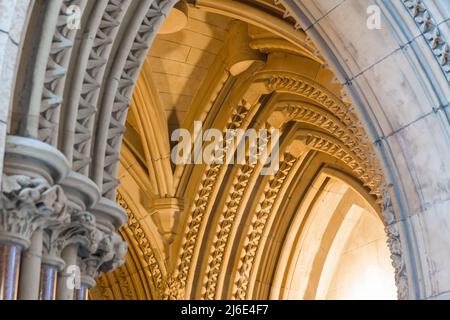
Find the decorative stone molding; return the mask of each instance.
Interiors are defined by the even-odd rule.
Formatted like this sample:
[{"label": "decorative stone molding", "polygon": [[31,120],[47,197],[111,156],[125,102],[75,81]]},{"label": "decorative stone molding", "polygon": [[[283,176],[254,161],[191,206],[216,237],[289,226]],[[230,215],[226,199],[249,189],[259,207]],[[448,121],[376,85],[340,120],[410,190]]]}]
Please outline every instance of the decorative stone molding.
[{"label": "decorative stone molding", "polygon": [[[204,284],[202,294],[202,298],[211,300],[215,300],[216,289],[225,252],[238,211],[245,194],[249,187],[249,181],[255,171],[256,164],[247,164],[239,166],[234,182],[230,189],[228,198],[221,213],[214,239],[210,252],[210,258],[206,267],[205,273]],[[270,141],[270,137],[267,137],[265,142],[267,146]],[[261,156],[258,149],[257,157]]]},{"label": "decorative stone molding", "polygon": [[409,296],[408,281],[405,262],[403,254],[399,229],[397,220],[395,216],[393,205],[389,192],[388,187],[384,186],[383,191],[383,197],[382,212],[384,220],[386,233],[388,238],[387,243],[390,250],[392,264],[395,270],[395,280],[399,299],[402,300],[408,299]]},{"label": "decorative stone molding", "polygon": [[86,62],[86,67],[79,70],[82,81],[82,89],[78,98],[77,113],[73,146],[73,169],[78,172],[84,172],[91,161],[90,150],[94,128],[94,119],[98,109],[97,105],[100,95],[103,79],[105,75],[106,67],[114,42],[127,9],[130,4],[129,0],[122,1],[114,0],[109,0],[104,9],[104,13],[98,25],[98,29],[92,43],[86,44],[86,46],[91,46],[89,56]]},{"label": "decorative stone molding", "polygon": [[130,230],[135,238],[140,250],[142,253],[144,261],[147,263],[151,275],[156,288],[159,289],[163,287],[163,273],[153,250],[150,242],[138,219],[127,204],[124,198],[118,192],[117,198],[117,202],[124,208],[127,213],[128,217],[128,224],[127,226]]},{"label": "decorative stone molding", "polygon": [[236,216],[239,207],[243,198],[245,190],[256,166],[254,165],[247,164],[240,167],[235,183],[230,190],[230,194],[222,212],[216,232],[216,235],[210,253],[210,258],[205,273],[204,285],[202,295],[204,299],[215,300],[216,289],[220,271],[223,261],[224,254]]},{"label": "decorative stone molding", "polygon": [[[191,262],[194,252],[194,250],[198,236],[198,231],[203,220],[209,201],[211,201],[211,194],[222,166],[221,164],[214,163],[209,165],[203,176],[193,207],[189,216],[188,225],[188,230],[183,240],[182,251],[179,258],[178,273],[178,280],[183,288],[185,287],[189,271],[191,266]],[[239,104],[230,117],[226,126],[226,129],[231,130],[240,128],[249,113],[250,106],[245,100],[241,100]],[[225,158],[226,154],[226,149],[224,148],[221,153]],[[226,136],[224,133],[224,142]]]},{"label": "decorative stone molding", "polygon": [[248,297],[246,297],[249,279],[255,257],[263,231],[279,192],[288,176],[298,159],[298,155],[294,156],[289,153],[285,153],[282,157],[279,171],[268,181],[255,213],[253,217],[244,242],[245,244],[241,252],[236,277],[233,284],[233,299],[245,300]]},{"label": "decorative stone molding", "polygon": [[110,272],[116,269],[125,263],[125,256],[127,249],[127,245],[116,233],[108,233],[102,232],[102,235],[99,239],[97,247],[96,245],[97,250],[84,257],[80,257],[79,262],[82,278],[82,282],[85,281],[84,284],[91,288],[95,285],[95,279],[99,276],[101,272]]},{"label": "decorative stone molding", "polygon": [[170,276],[163,280],[162,287],[160,290],[161,292],[161,296],[163,300],[184,300],[185,298],[185,289],[183,283],[179,280],[179,276],[170,275]]},{"label": "decorative stone molding", "polygon": [[157,32],[166,16],[177,1],[173,0],[154,0],[151,4],[145,16],[133,42],[128,56],[124,62],[122,71],[119,82],[116,86],[115,97],[113,103],[111,116],[107,130],[107,137],[103,168],[102,195],[107,198],[114,198],[119,181],[115,178],[122,140],[129,105],[135,84],[151,43],[156,36]]},{"label": "decorative stone molding", "polygon": [[30,245],[30,239],[35,230],[48,228],[65,222],[68,218],[68,214],[66,210],[66,199],[61,187],[57,186],[50,186],[46,180],[24,176],[3,176],[2,185],[1,203],[0,224],[0,240],[8,242],[16,242],[26,248]]},{"label": "decorative stone molding", "polygon": [[448,82],[450,83],[450,44],[447,39],[443,36],[439,26],[433,17],[425,2],[421,0],[402,0],[403,4],[413,19],[418,28],[420,29],[424,36],[428,45],[432,51],[438,62]]},{"label": "decorative stone molding", "polygon": [[[95,217],[91,214],[87,212],[81,212],[78,210],[69,209],[70,215],[70,221],[54,227],[47,228],[44,233],[44,240],[43,244],[44,252],[44,261],[51,261],[56,262],[60,259],[62,251],[68,246],[72,244],[79,245],[79,250],[82,256],[89,252],[96,252],[101,238],[101,233],[96,227]],[[61,270],[64,266],[61,262],[58,266]]]},{"label": "decorative stone molding", "polygon": [[303,131],[298,134],[303,136],[306,146],[311,149],[326,153],[340,160],[348,166],[356,177],[362,181],[364,185],[370,189],[370,193],[377,197],[378,201],[382,201],[381,185],[383,178],[379,169],[370,162],[366,157],[362,158],[351,148],[347,147],[344,143],[339,140],[324,133],[316,131]]},{"label": "decorative stone molding", "polygon": [[70,61],[70,56],[74,43],[77,30],[68,27],[69,12],[68,8],[73,5],[83,10],[86,4],[86,0],[64,0],[62,3],[56,26],[55,33],[52,42],[46,70],[42,96],[39,124],[38,136],[40,140],[51,145],[55,145],[58,133],[60,108],[63,99],[64,85]]}]

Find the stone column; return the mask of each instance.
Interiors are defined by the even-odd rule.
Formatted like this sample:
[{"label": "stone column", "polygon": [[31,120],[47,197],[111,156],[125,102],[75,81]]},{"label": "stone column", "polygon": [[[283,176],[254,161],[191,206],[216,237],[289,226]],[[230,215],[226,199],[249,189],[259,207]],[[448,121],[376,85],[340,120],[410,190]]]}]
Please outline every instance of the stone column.
[{"label": "stone column", "polygon": [[[63,271],[59,278],[58,293],[60,299],[71,300],[73,296],[73,290],[77,284],[77,257],[80,252],[96,252],[99,242],[101,238],[100,233],[96,228],[95,217],[91,214],[87,212],[82,212],[78,210],[73,210],[71,216],[73,221],[58,228],[47,230],[46,235],[44,253],[45,258],[44,260],[46,265],[57,271]],[[52,277],[52,273],[42,277],[41,290],[42,296],[51,300],[55,299],[56,282],[56,277]],[[63,252],[67,261],[62,260]]]},{"label": "stone column", "polygon": [[19,271],[20,262],[22,247],[18,245],[4,243],[6,244],[0,244],[0,300],[15,300],[16,298],[17,287]]},{"label": "stone column", "polygon": [[100,192],[96,184],[86,177],[77,173],[73,172],[62,182],[63,188],[69,200],[69,206],[71,213],[71,223],[67,226],[53,235],[55,248],[48,247],[50,251],[54,250],[51,255],[61,257],[66,267],[58,273],[56,296],[56,300],[74,300],[74,290],[81,287],[81,273],[78,258],[79,255],[86,256],[97,251],[97,248],[101,239],[101,233],[97,229],[95,216],[87,211],[97,203],[100,197]]},{"label": "stone column", "polygon": [[119,235],[114,232],[108,231],[102,231],[102,238],[99,244],[97,251],[85,257],[80,258],[81,276],[81,287],[76,292],[76,300],[87,300],[88,290],[94,287],[96,283],[95,279],[103,272],[111,272],[117,268],[125,262],[125,256],[127,249],[127,244],[123,241]]},{"label": "stone column", "polygon": [[31,244],[29,248],[23,253],[22,258],[20,274],[19,293],[19,300],[37,300],[39,296],[39,292],[40,274],[42,259],[42,232],[44,232],[40,229],[35,231],[31,239]]},{"label": "stone column", "polygon": [[[23,248],[30,248],[29,254],[24,254],[21,269],[20,299],[38,299],[40,259],[42,244],[42,228],[53,221],[58,219],[65,214],[65,198],[60,188],[56,186],[52,187],[43,179],[35,179],[25,176],[3,176],[2,211],[0,214],[0,241],[3,243],[11,242],[15,246],[19,246]],[[14,279],[15,284],[11,283],[8,285],[11,291],[9,298],[14,299],[17,297],[17,265],[13,265],[10,269],[6,270],[7,279]],[[6,246],[11,246],[11,244],[6,244]]]},{"label": "stone column", "polygon": [[[8,136],[6,142],[6,148],[4,166],[4,173],[0,198],[0,251],[5,262],[0,264],[0,290],[3,299],[11,299],[38,299],[39,291],[40,269],[41,265],[40,261],[42,241],[42,230],[60,221],[66,214],[66,199],[61,187],[57,185],[69,172],[69,166],[64,156],[57,149],[33,139],[20,137]],[[22,261],[20,257],[21,251],[25,251]],[[19,278],[19,263],[21,265]]]}]

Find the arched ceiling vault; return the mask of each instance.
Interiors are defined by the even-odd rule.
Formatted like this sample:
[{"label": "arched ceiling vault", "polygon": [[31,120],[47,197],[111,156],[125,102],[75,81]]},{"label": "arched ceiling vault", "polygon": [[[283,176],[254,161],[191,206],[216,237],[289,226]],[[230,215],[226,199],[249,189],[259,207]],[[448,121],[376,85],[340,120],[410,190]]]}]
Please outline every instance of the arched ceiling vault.
[{"label": "arched ceiling vault", "polygon": [[[282,9],[269,1],[221,1],[199,0],[190,6],[191,15],[186,29],[177,34],[157,36],[137,83],[127,124],[132,133],[125,136],[120,171],[123,192],[129,193],[123,203],[137,202],[139,209],[130,209],[132,225],[140,224],[145,235],[157,243],[156,247],[151,247],[140,232],[138,243],[131,241],[133,250],[128,259],[138,269],[153,269],[147,277],[148,285],[136,285],[143,279],[134,277],[132,269],[128,268],[128,283],[147,292],[145,297],[170,299],[191,298],[211,299],[286,298],[288,293],[279,291],[279,286],[287,287],[287,279],[293,275],[288,257],[296,254],[289,241],[299,236],[290,227],[293,222],[301,229],[305,215],[301,213],[309,198],[320,197],[321,184],[314,190],[317,179],[325,183],[334,183],[351,192],[356,202],[379,214],[383,178],[372,149],[367,142],[367,136],[343,90],[310,41],[301,30],[297,33],[281,15]],[[171,166],[169,134],[174,128],[183,127],[192,131],[194,120],[203,121],[203,129],[280,129],[282,133],[280,151],[280,170],[273,176],[261,176],[261,164],[229,165],[212,164]],[[228,26],[235,18],[248,23],[249,48],[259,52],[263,58],[238,75],[231,75],[228,68],[229,47],[233,45]],[[205,28],[200,38],[209,40],[200,47],[192,32],[201,26]],[[183,109],[177,123],[173,122],[172,114],[177,112],[177,102],[181,103]],[[197,56],[210,57],[210,61],[192,60],[191,52],[197,52]],[[100,286],[105,286],[106,277],[101,279]],[[136,230],[140,228],[128,226],[125,230]],[[96,290],[95,298],[103,294]],[[180,82],[185,89],[178,91]]]},{"label": "arched ceiling vault", "polygon": [[[3,7],[0,53],[2,82],[0,136],[0,163],[5,175],[21,173],[31,177],[42,176],[69,196],[68,207],[94,215],[101,230],[115,231],[129,219],[121,234],[131,246],[125,266],[99,279],[99,287],[91,292],[92,298],[125,299],[303,298],[324,297],[332,280],[318,273],[331,268],[336,261],[328,258],[330,251],[339,252],[330,240],[350,238],[351,233],[341,233],[357,215],[371,216],[365,223],[376,224],[378,241],[387,237],[399,299],[448,298],[450,290],[448,255],[442,254],[450,244],[448,216],[449,155],[448,138],[449,64],[448,1],[377,1],[383,28],[369,29],[365,14],[372,1],[342,1],[330,7],[330,1],[258,0],[0,0]],[[266,177],[260,164],[172,164],[170,133],[180,127],[194,132],[194,121],[201,121],[204,129],[280,129],[280,169]],[[175,32],[166,24],[174,6],[180,15],[188,11],[187,25]],[[311,228],[322,234],[320,240],[310,236]],[[300,255],[310,245],[319,250]],[[117,241],[117,258],[125,248]]]},{"label": "arched ceiling vault", "polygon": [[[284,15],[284,9],[272,1],[248,1],[206,0],[188,1],[191,15],[186,28],[177,33],[157,36],[158,31],[177,0],[56,0],[47,2],[44,12],[40,3],[35,3],[35,16],[30,20],[27,37],[34,40],[24,44],[9,130],[11,134],[38,139],[62,151],[75,173],[88,177],[97,185],[102,196],[101,205],[114,208],[114,200],[123,206],[129,217],[128,223],[122,230],[122,236],[130,244],[126,265],[100,278],[98,288],[91,292],[93,298],[119,299],[248,298],[267,298],[274,293],[274,271],[284,269],[289,278],[288,264],[271,264],[267,259],[265,247],[276,257],[282,256],[285,247],[273,244],[271,229],[279,230],[273,236],[289,232],[288,217],[296,217],[294,209],[285,214],[286,201],[302,204],[308,189],[287,200],[286,195],[299,184],[310,183],[325,168],[353,177],[361,188],[354,188],[372,203],[379,203],[383,196],[383,178],[365,132],[343,90],[305,32],[293,28],[294,20]],[[263,168],[259,163],[230,166],[226,164],[173,165],[170,160],[171,143],[168,136],[179,126],[194,131],[194,121],[202,121],[204,129],[280,129],[280,169],[270,177],[261,175]],[[79,28],[73,28],[67,23],[69,8],[74,5],[80,9],[81,19]],[[27,70],[32,70],[32,77],[26,77]]]}]

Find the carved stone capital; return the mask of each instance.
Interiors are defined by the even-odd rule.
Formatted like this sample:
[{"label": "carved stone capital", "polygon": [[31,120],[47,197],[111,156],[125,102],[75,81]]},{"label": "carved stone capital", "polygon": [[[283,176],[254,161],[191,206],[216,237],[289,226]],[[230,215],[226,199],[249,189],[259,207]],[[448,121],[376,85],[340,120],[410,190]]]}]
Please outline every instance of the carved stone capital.
[{"label": "carved stone capital", "polygon": [[[84,257],[80,257],[79,262],[82,278],[89,279],[96,279],[101,272],[111,272],[125,263],[125,255],[128,249],[127,245],[120,237],[120,236],[114,233],[100,232],[102,233],[102,237],[99,243],[96,251]],[[89,286],[89,283],[85,284]]]},{"label": "carved stone capital", "polygon": [[16,176],[3,176],[2,185],[0,219],[0,241],[17,243],[26,248],[30,245],[30,239],[35,230],[49,228],[63,223],[69,219],[69,215],[66,209],[66,198],[61,187],[57,186],[51,186],[45,179],[28,177],[29,176],[14,175]]},{"label": "carved stone capital", "polygon": [[[100,241],[101,241],[101,232],[96,227],[96,222],[95,218],[91,213],[72,208],[69,210],[71,219],[68,222],[46,229],[44,233],[44,261],[49,261],[49,264],[55,265],[55,262],[61,261],[60,257],[63,250],[68,246],[74,244],[78,245],[79,250],[82,256],[85,256],[92,252],[96,252]],[[58,265],[56,266],[63,269],[64,263]]]}]

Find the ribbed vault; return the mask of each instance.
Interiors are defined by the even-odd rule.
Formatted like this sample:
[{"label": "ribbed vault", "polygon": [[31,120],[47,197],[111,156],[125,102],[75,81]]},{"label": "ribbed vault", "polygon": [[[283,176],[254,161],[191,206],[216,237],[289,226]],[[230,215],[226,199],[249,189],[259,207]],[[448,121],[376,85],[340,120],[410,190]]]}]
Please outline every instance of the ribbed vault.
[{"label": "ribbed vault", "polygon": [[[283,19],[283,9],[269,1],[234,1],[196,1],[195,11],[225,16],[230,22],[236,19],[245,21],[249,36],[248,46],[262,57],[239,75],[230,75],[228,62],[232,36],[228,34],[211,64],[203,76],[186,110],[181,126],[192,131],[194,120],[203,121],[203,129],[280,129],[282,134],[280,145],[280,169],[273,176],[261,176],[261,164],[229,165],[171,165],[169,134],[174,128],[170,118],[164,115],[168,108],[159,98],[161,90],[170,92],[176,84],[156,82],[153,70],[162,68],[151,53],[144,65],[133,96],[121,155],[119,201],[127,210],[131,220],[121,233],[131,246],[126,265],[112,274],[101,277],[92,297],[98,299],[227,299],[316,298],[322,270],[329,259],[318,250],[316,258],[304,263],[307,270],[302,279],[303,289],[293,289],[292,278],[295,274],[295,257],[301,254],[298,241],[306,235],[308,222],[314,218],[315,207],[328,192],[341,194],[328,209],[330,217],[327,234],[330,248],[347,215],[356,207],[375,216],[379,224],[383,225],[385,217],[381,214],[384,194],[383,175],[367,136],[344,90],[304,32],[291,30],[292,21]],[[191,40],[175,35],[181,51]],[[156,42],[171,39],[165,35],[157,37]],[[199,80],[195,73],[186,76]],[[199,66],[194,64],[189,67],[194,70]]]}]

